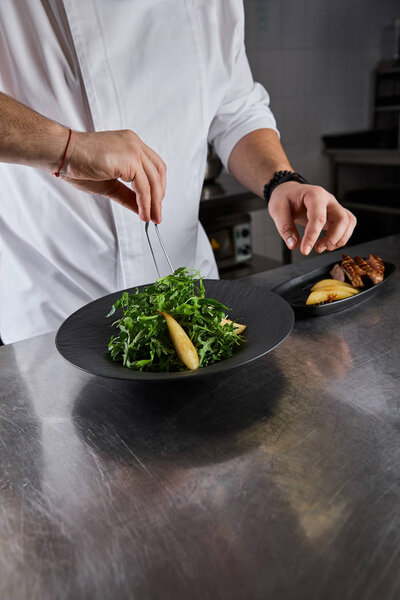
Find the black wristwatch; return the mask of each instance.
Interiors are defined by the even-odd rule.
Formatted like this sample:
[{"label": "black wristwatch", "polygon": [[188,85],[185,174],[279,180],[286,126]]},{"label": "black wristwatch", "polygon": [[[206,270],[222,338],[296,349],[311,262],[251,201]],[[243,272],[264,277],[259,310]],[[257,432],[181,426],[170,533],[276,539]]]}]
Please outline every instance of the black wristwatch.
[{"label": "black wristwatch", "polygon": [[310,183],[298,173],[290,171],[277,171],[268,183],[264,186],[263,195],[267,205],[268,205],[272,192],[277,186],[283,183],[290,181],[294,181],[305,184]]}]

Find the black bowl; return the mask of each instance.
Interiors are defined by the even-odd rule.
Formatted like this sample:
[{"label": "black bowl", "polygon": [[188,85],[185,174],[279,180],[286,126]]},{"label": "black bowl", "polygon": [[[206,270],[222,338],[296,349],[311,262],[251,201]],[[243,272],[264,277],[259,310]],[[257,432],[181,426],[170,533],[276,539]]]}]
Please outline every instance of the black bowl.
[{"label": "black bowl", "polygon": [[[206,295],[220,301],[231,309],[229,317],[247,325],[244,335],[245,340],[232,357],[209,366],[195,370],[166,373],[145,372],[129,369],[112,361],[107,351],[108,341],[115,330],[111,326],[114,317],[106,318],[112,304],[121,296],[123,291],[113,293],[88,304],[71,315],[60,327],[56,336],[56,346],[61,355],[75,367],[95,375],[126,380],[172,380],[209,375],[229,370],[259,358],[272,350],[288,336],[294,324],[294,314],[288,303],[279,296],[268,290],[243,283],[227,280],[204,280]],[[132,288],[125,291],[132,293],[137,289]]]}]

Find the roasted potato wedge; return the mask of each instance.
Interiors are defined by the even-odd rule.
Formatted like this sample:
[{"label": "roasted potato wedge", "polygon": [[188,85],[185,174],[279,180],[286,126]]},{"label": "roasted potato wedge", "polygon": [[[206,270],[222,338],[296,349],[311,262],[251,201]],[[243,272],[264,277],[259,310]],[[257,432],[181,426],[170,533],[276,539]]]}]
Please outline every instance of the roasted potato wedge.
[{"label": "roasted potato wedge", "polygon": [[166,321],[172,343],[179,358],[186,367],[191,370],[196,370],[199,366],[199,359],[197,351],[192,342],[184,330],[172,316],[165,312],[160,312]]},{"label": "roasted potato wedge", "polygon": [[234,324],[230,319],[226,319],[224,317],[221,321],[221,324],[224,325],[228,323],[233,323],[234,327],[234,332],[236,335],[240,334],[246,329],[246,325],[240,324],[234,322]]},{"label": "roasted potato wedge", "polygon": [[[359,293],[359,291],[357,288],[351,287],[350,288],[342,286],[337,286],[333,288],[336,291],[342,291],[350,293],[351,295],[355,295]],[[333,289],[331,288],[322,288],[323,290],[328,289]]]},{"label": "roasted potato wedge", "polygon": [[312,293],[318,291],[329,290],[333,290],[338,292],[343,291],[341,292],[346,292],[350,295],[354,295],[360,292],[355,288],[351,287],[339,286],[334,286],[330,287],[326,286],[328,287],[323,287],[316,290],[311,290]]},{"label": "roasted potato wedge", "polygon": [[312,292],[321,289],[330,288],[343,287],[352,289],[357,291],[357,288],[355,288],[348,283],[333,279],[326,279],[318,281],[316,284],[314,284],[311,289]]},{"label": "roasted potato wedge", "polygon": [[337,288],[326,288],[314,291],[311,292],[306,301],[306,305],[313,305],[323,303],[329,303],[333,301],[342,299],[353,296],[359,292],[354,289],[350,289],[341,288],[335,287]]}]

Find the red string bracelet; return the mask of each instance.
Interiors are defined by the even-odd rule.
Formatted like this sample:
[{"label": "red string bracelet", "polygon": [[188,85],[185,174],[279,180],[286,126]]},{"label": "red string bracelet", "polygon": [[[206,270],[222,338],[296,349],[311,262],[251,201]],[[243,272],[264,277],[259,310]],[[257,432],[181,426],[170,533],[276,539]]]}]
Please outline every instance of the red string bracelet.
[{"label": "red string bracelet", "polygon": [[56,171],[51,174],[57,177],[59,177],[60,173],[66,158],[66,156],[70,142],[72,133],[72,131],[73,130],[69,129],[68,141],[67,142],[60,165]]}]

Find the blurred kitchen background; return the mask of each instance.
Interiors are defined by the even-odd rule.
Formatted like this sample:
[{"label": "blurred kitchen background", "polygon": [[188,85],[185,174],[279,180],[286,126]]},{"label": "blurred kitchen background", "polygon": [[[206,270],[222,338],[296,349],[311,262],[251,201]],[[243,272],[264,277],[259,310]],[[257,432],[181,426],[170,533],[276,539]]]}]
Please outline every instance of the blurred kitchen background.
[{"label": "blurred kitchen background", "polygon": [[[368,240],[400,230],[400,48],[400,1],[393,0],[244,0],[246,19],[246,47],[254,78],[265,86],[271,97],[271,107],[276,117],[284,147],[294,168],[312,183],[324,186],[357,215],[359,224],[350,244]],[[214,247],[222,277],[234,278],[292,261],[304,259],[299,252],[291,253],[286,251],[261,201],[233,182],[226,172],[213,179],[218,170],[215,157],[210,153],[208,180],[204,187],[200,216]]]}]

